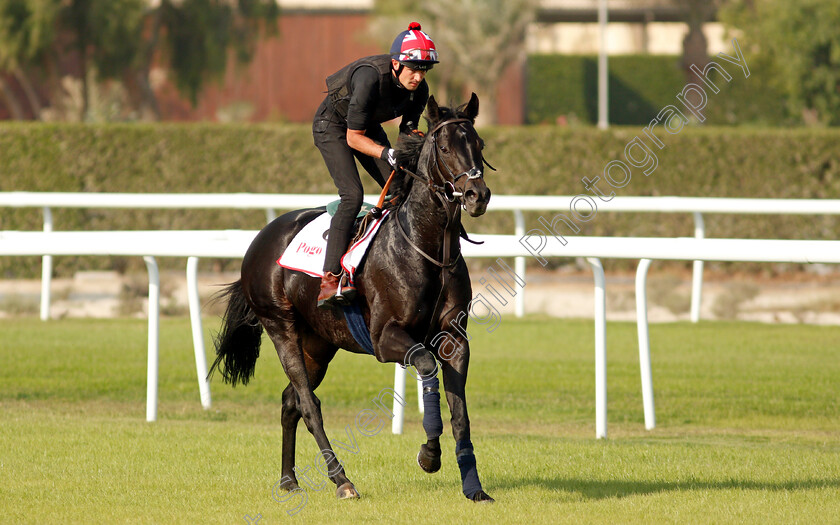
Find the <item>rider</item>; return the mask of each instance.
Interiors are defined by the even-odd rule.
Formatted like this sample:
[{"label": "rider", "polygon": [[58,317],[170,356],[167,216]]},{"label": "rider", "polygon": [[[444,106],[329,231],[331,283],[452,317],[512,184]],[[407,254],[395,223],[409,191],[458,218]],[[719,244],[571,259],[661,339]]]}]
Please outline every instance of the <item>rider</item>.
[{"label": "rider", "polygon": [[[313,137],[339,192],[340,202],[331,222],[319,295],[317,301],[319,308],[329,308],[340,301],[352,299],[356,291],[349,283],[340,283],[340,259],[350,243],[355,218],[363,203],[363,188],[354,158],[358,160],[362,166],[382,188],[396,163],[395,154],[380,123],[401,117],[400,133],[416,132],[417,124],[429,97],[429,89],[424,77],[439,59],[432,39],[422,31],[419,23],[413,21],[404,32],[398,34],[391,47],[389,55],[374,55],[356,60],[327,78],[328,94],[317,110],[313,123]],[[341,295],[336,298],[341,284]]]}]

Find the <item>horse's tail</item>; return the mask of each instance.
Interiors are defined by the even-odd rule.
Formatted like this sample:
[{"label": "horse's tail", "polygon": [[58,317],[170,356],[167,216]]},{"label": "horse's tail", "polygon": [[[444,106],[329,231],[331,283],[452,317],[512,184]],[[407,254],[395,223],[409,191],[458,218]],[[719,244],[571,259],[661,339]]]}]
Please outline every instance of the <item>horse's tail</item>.
[{"label": "horse's tail", "polygon": [[211,377],[214,371],[218,368],[225,382],[235,386],[239,383],[246,385],[254,373],[255,366],[259,353],[263,328],[255,314],[246,301],[241,280],[228,285],[215,299],[220,300],[227,297],[228,301],[221,330],[214,338],[214,344],[216,351],[216,358],[210,369],[207,378]]}]

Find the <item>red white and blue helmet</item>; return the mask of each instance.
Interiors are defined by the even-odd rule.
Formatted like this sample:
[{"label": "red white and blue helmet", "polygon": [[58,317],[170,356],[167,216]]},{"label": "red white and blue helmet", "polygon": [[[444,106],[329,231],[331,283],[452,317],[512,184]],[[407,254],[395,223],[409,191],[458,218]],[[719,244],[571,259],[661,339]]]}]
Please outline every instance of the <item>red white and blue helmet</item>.
[{"label": "red white and blue helmet", "polygon": [[410,68],[420,70],[428,70],[432,68],[434,64],[439,62],[437,53],[434,42],[425,32],[421,31],[421,25],[417,22],[413,22],[408,25],[408,30],[402,32],[397,36],[392,45],[390,50],[390,54],[393,59]]}]

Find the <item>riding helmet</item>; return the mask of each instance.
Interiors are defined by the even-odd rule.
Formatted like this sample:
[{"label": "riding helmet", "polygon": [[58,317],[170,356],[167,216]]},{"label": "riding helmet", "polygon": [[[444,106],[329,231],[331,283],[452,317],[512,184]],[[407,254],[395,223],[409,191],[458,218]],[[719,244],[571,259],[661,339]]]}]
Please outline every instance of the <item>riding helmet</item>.
[{"label": "riding helmet", "polygon": [[398,34],[391,47],[390,52],[391,57],[409,68],[419,70],[428,70],[432,68],[434,64],[439,62],[437,53],[434,42],[425,32],[421,31],[421,25],[417,22],[411,22],[407,30]]}]

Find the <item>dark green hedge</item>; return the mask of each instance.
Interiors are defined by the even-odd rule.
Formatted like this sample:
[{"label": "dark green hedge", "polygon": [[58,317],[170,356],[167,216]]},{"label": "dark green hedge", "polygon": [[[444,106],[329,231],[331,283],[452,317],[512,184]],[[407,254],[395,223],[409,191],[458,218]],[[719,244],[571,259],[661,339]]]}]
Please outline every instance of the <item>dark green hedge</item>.
[{"label": "dark green hedge", "polygon": [[[598,93],[597,56],[551,55],[530,55],[527,62],[526,120],[530,123],[555,123],[561,115],[569,123],[595,124],[597,120],[597,101]],[[665,106],[672,104],[687,82],[681,67],[681,57],[658,55],[621,55],[609,57],[609,119],[612,124],[625,125],[646,125]],[[746,79],[738,68],[724,63],[734,80],[720,83],[721,92],[709,97],[706,116],[710,125],[778,125],[788,123],[783,95],[776,90],[759,64],[750,64],[750,77]]]},{"label": "dark green hedge", "polygon": [[[311,138],[308,125],[221,126],[217,125],[47,125],[5,124],[0,127],[0,191],[174,192],[331,193],[335,190]],[[840,131],[687,127],[676,135],[657,133],[666,147],[657,151],[659,166],[649,177],[634,168],[629,185],[615,191],[619,195],[668,195],[725,197],[840,198]],[[487,173],[487,180],[494,194],[520,194],[557,195],[587,193],[580,178],[600,176],[609,160],[623,160],[624,146],[636,136],[644,137],[639,128],[614,127],[605,132],[589,127],[532,126],[487,128],[480,131],[487,143],[485,156],[500,171]],[[263,211],[89,210],[57,209],[53,211],[56,230],[95,229],[257,229],[264,223]],[[830,217],[709,215],[705,218],[709,237],[797,238],[834,239],[838,230],[838,219]],[[581,224],[586,235],[634,235],[685,236],[693,233],[691,216],[677,214],[598,213],[592,221]],[[0,230],[39,230],[42,226],[41,210],[0,208]],[[57,273],[64,274],[87,268],[142,266],[142,261],[103,260],[88,258],[58,258]],[[464,220],[469,231],[511,233],[514,225],[509,213],[490,213],[482,218]],[[38,259],[14,259],[0,257],[0,276],[37,275]],[[537,213],[527,217],[529,227],[537,227]],[[374,185],[366,180],[366,189],[373,193]]]},{"label": "dark green hedge", "polygon": [[[326,193],[336,191],[305,126],[221,126],[164,124],[156,125],[38,125],[5,123],[0,128],[0,191],[135,192],[179,192]],[[246,211],[190,210],[183,211],[55,209],[53,215],[56,229],[146,229],[259,228],[266,214],[260,210]],[[142,262],[133,260],[57,257],[56,270],[59,275],[81,269],[116,266],[142,269]],[[0,230],[13,229],[42,229],[41,209],[0,209]],[[40,263],[35,257],[12,261],[8,258],[0,258],[0,276],[36,275]]]}]

